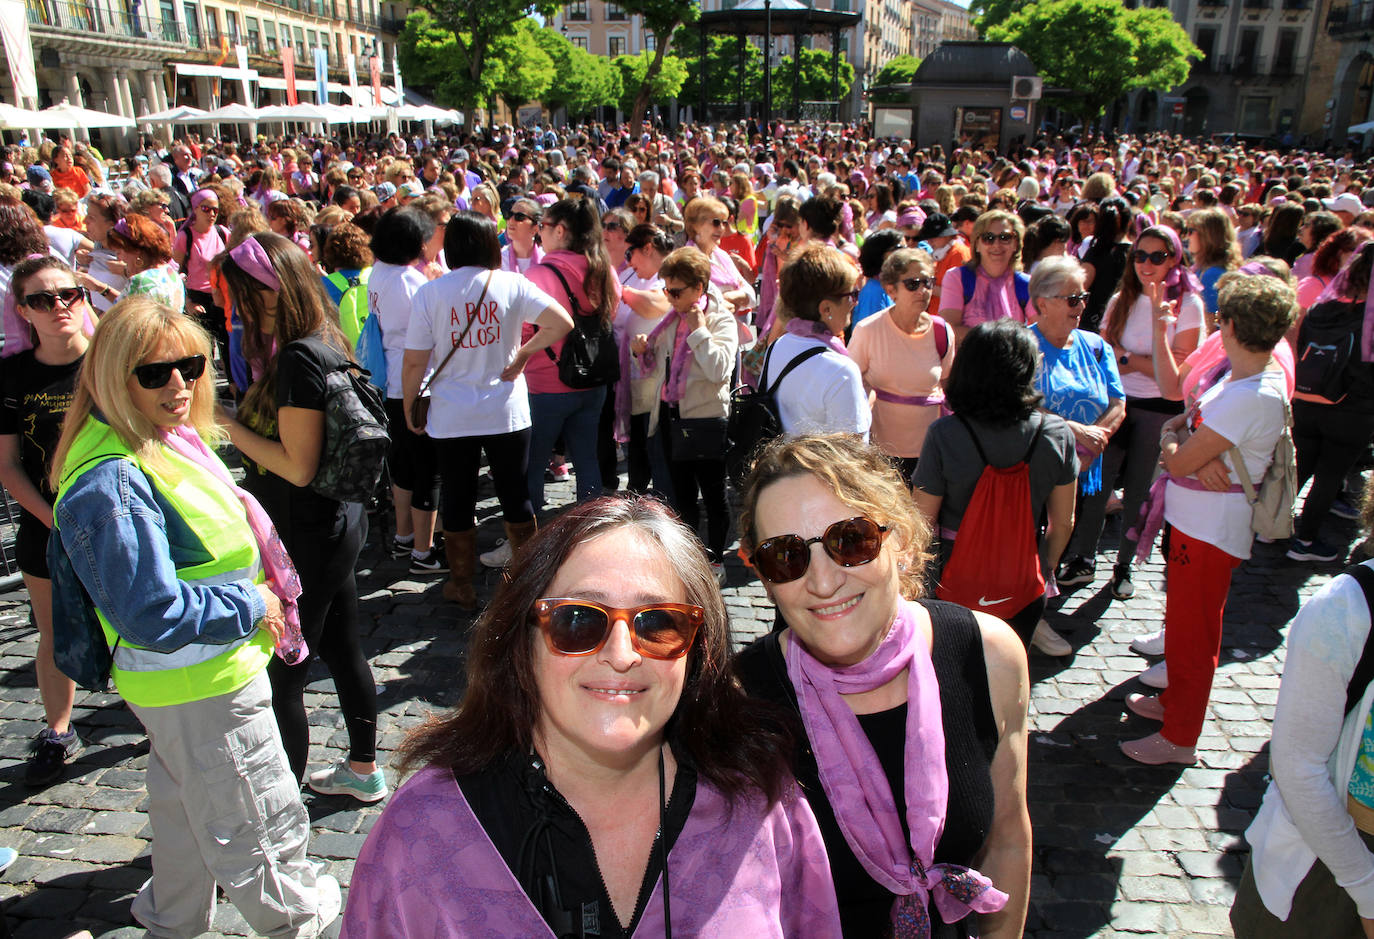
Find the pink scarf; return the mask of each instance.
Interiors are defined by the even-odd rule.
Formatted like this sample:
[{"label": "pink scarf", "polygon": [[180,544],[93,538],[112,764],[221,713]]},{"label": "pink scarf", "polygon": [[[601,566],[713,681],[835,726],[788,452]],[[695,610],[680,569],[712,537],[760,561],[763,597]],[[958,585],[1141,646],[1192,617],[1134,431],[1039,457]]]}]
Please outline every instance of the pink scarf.
[{"label": "pink scarf", "polygon": [[297,665],[307,658],[309,651],[302,634],[297,601],[302,591],[298,574],[270,518],[254,496],[237,485],[222,462],[207,447],[193,427],[180,426],[162,434],[163,442],[173,451],[206,470],[230,488],[243,505],[247,520],[257,543],[269,586],[281,601],[286,625],[283,634],[276,647],[276,653],[289,665]]},{"label": "pink scarf", "polygon": [[992,279],[980,265],[976,269],[976,283],[973,294],[965,306],[965,323],[990,322],[1006,318],[1025,323],[1026,315],[1015,302],[1014,278],[1015,272],[1011,266],[999,277]]},{"label": "pink scarf", "polygon": [[[686,342],[690,332],[680,329],[676,334],[673,350],[669,364],[669,373],[665,378],[661,395],[663,401],[674,404],[682,400],[688,375],[694,360],[694,352]],[[670,329],[676,329],[681,315],[673,309],[661,320],[648,337],[646,349],[640,357],[641,368],[647,373],[657,368],[657,345],[661,335]],[[707,299],[703,295],[702,304]]]},{"label": "pink scarf", "polygon": [[822,341],[838,354],[848,357],[848,353],[842,338],[834,334],[823,324],[817,321],[794,318],[787,323],[786,332],[793,335]]},{"label": "pink scarf", "polygon": [[[911,602],[902,601],[890,631],[869,658],[855,665],[831,669],[820,662],[792,634],[787,653],[788,675],[796,691],[805,730],[815,754],[822,784],[847,843],[873,880],[897,896],[892,913],[895,939],[924,939],[930,935],[929,903],[932,896],[944,922],[955,923],[970,912],[988,913],[1003,909],[1009,897],[978,872],[960,865],[932,863],[944,827],[948,792],[941,704],[937,678]],[[908,672],[904,786],[910,841],[905,844],[895,801],[875,751],[842,695],[869,692],[896,678],[904,669]]]},{"label": "pink scarf", "polygon": [[632,394],[631,383],[633,379],[631,360],[630,343],[632,338],[626,330],[619,343],[619,358],[621,379],[615,384],[614,395],[615,416],[613,430],[615,442],[623,444],[628,443],[629,439],[632,404]]}]

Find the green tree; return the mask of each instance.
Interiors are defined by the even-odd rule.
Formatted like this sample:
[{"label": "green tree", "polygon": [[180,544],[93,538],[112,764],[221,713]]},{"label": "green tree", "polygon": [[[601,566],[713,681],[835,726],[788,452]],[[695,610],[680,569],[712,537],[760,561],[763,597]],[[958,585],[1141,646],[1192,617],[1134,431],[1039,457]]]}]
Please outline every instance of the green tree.
[{"label": "green tree", "polygon": [[992,27],[999,25],[1011,16],[1021,4],[1018,0],[983,0],[969,5],[969,14],[974,14],[971,23],[981,36],[985,36]]},{"label": "green tree", "polygon": [[[644,28],[655,36],[655,50],[635,89],[630,111],[632,129],[641,129],[644,116],[651,99],[660,100],[663,96],[658,92],[660,72],[665,68],[674,32],[682,25],[695,23],[701,14],[698,0],[620,0],[619,4],[629,15],[640,14]],[[668,97],[674,96],[683,83],[680,79]],[[627,82],[626,93],[631,89]]]},{"label": "green tree", "polygon": [[[760,101],[762,97],[763,75],[763,57],[761,49],[746,38],[735,36],[708,35],[706,83],[709,99],[717,101],[735,100],[740,95],[741,57],[741,43],[743,47],[743,102]],[[695,30],[685,28],[678,31],[675,45],[688,72],[688,77],[679,93],[680,98],[688,103],[699,101],[701,69],[699,37]]]},{"label": "green tree", "polygon": [[[910,55],[899,55],[888,61],[874,78],[874,86],[903,84],[911,82],[922,60]],[[904,103],[908,96],[898,92],[887,92],[874,95],[873,101],[883,103]]]},{"label": "green tree", "polygon": [[620,72],[609,60],[572,45],[561,33],[544,27],[534,33],[535,40],[554,65],[554,78],[541,100],[551,110],[564,107],[570,116],[582,116],[597,106],[617,104],[622,92]]},{"label": "green tree", "polygon": [[[855,78],[855,70],[844,54],[840,54],[838,71],[839,85],[837,94],[832,78],[832,53],[828,50],[802,48],[800,52],[801,83],[800,100],[842,100],[847,96]],[[775,100],[789,100],[793,95],[797,67],[792,56],[783,56],[774,72],[772,87]]]},{"label": "green tree", "polygon": [[[452,35],[458,56],[457,62],[466,76],[465,88],[487,102],[498,92],[493,82],[484,80],[494,46],[502,40],[508,40],[520,22],[535,13],[550,18],[561,5],[560,0],[421,0],[420,5],[431,15],[433,23]],[[475,128],[475,110],[468,106],[468,130]],[[457,87],[451,79],[437,83],[449,88]]]},{"label": "green tree", "polygon": [[1085,125],[1098,117],[1115,99],[1130,91],[1143,88],[1171,89],[1187,79],[1191,59],[1202,59],[1202,54],[1165,8],[1128,10],[1117,0],[1040,0],[1024,7],[987,32],[990,39],[1013,43],[1035,62],[1048,83],[1070,89],[1063,108],[1083,118]]},{"label": "green tree", "polygon": [[[618,56],[611,62],[620,74],[622,90],[619,103],[620,109],[633,113],[632,109],[640,106],[645,87],[648,87],[648,98],[641,103],[646,111],[649,101],[664,102],[678,95],[687,77],[687,70],[681,59],[672,55],[652,55],[646,51],[634,56]],[[652,79],[647,78],[649,71],[657,65],[657,75]],[[631,120],[631,127],[637,126],[642,120],[642,112],[639,121]]]},{"label": "green tree", "polygon": [[492,94],[501,98],[512,112],[526,102],[541,99],[552,86],[555,76],[555,62],[544,50],[538,39],[538,34],[545,30],[533,20],[525,19],[517,23],[514,30],[493,43],[483,79],[490,82]]}]

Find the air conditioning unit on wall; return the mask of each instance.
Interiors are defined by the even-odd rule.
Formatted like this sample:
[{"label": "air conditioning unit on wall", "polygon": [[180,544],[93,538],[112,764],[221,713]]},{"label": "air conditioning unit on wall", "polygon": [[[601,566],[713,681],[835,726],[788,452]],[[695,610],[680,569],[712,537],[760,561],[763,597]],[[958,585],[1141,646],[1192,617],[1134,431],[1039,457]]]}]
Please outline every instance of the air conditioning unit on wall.
[{"label": "air conditioning unit on wall", "polygon": [[1014,76],[1011,83],[1011,97],[1016,100],[1037,100],[1041,98],[1042,88],[1042,79],[1034,76]]}]

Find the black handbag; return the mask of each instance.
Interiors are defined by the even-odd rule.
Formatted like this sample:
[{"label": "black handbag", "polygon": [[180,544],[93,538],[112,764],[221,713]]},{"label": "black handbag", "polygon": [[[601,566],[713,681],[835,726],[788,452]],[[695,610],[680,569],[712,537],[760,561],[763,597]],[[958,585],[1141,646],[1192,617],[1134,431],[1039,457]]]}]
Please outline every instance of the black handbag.
[{"label": "black handbag", "polygon": [[614,384],[620,379],[620,363],[619,350],[612,327],[593,314],[583,314],[573,292],[561,271],[551,264],[544,264],[559,280],[568,296],[574,325],[563,341],[562,353],[557,357],[549,347],[544,350],[550,360],[557,364],[560,381],[572,389],[586,389]]},{"label": "black handbag", "polygon": [[675,408],[669,412],[669,437],[670,457],[671,461],[700,460],[721,460],[725,457],[728,421],[724,418],[680,418]]}]

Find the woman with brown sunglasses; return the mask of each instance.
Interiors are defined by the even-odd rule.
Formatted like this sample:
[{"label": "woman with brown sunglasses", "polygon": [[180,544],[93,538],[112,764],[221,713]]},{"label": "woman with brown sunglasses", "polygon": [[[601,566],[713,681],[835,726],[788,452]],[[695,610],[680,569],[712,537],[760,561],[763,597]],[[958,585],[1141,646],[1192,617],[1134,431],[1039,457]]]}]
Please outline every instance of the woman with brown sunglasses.
[{"label": "woman with brown sunglasses", "polygon": [[[783,437],[762,451],[745,488],[740,542],[786,626],[746,648],[736,659],[736,671],[748,692],[785,708],[792,718],[794,772],[821,825],[846,938],[891,935],[895,919],[928,915],[931,937],[1020,937],[1029,895],[1031,831],[1025,796],[1027,665],[1020,639],[997,618],[921,597],[931,529],[913,504],[905,481],[885,454],[850,435]],[[943,885],[959,882],[959,899]]]},{"label": "woman with brown sunglasses", "polygon": [[643,936],[839,937],[838,914],[815,818],[790,784],[779,731],[739,689],[728,669],[730,634],[726,611],[700,543],[657,499],[603,497],[571,507],[517,549],[510,573],[475,626],[463,699],[455,710],[416,729],[401,748],[404,767],[421,769],[399,790],[369,835],[357,862],[342,934],[352,939],[404,939],[442,935],[574,935]]}]

